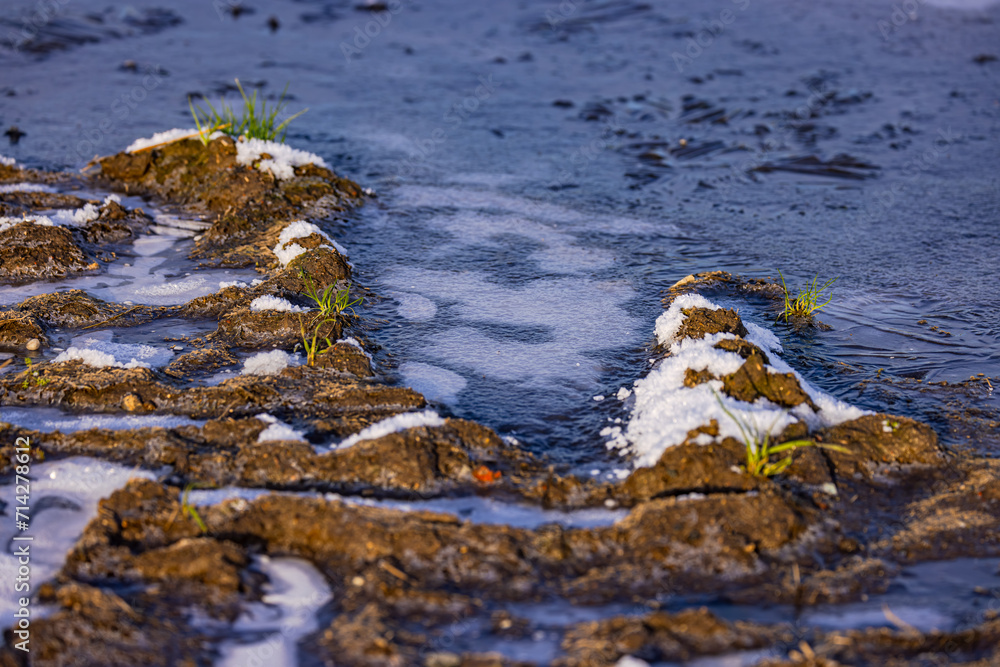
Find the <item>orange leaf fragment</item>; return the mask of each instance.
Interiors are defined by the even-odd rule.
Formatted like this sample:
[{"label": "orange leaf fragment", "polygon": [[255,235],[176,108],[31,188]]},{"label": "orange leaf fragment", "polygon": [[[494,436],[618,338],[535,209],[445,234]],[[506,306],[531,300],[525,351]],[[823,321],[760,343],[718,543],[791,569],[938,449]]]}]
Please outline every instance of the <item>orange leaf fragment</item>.
[{"label": "orange leaf fragment", "polygon": [[499,479],[503,474],[499,471],[493,471],[484,465],[480,465],[473,470],[472,473],[473,477],[478,481],[484,483],[491,483]]}]

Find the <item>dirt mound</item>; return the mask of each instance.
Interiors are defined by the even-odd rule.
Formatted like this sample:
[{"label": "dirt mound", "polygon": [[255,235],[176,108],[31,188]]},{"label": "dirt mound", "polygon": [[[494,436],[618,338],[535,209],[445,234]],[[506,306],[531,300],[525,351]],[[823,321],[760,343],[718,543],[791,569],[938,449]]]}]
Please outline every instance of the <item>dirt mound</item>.
[{"label": "dirt mound", "polygon": [[0,279],[20,283],[43,279],[57,279],[88,272],[98,273],[99,265],[75,241],[71,232],[63,227],[39,225],[26,221],[14,225],[0,232]]},{"label": "dirt mound", "polygon": [[360,203],[362,195],[360,187],[324,168],[313,165],[295,167],[295,178],[280,181],[266,171],[238,164],[236,144],[232,138],[224,136],[203,145],[198,139],[187,139],[132,154],[123,152],[100,160],[101,181],[134,194],[158,197],[214,216],[213,224],[197,241],[193,256],[226,266],[273,265],[273,255],[269,257],[265,237],[275,221],[298,219],[314,208],[325,213],[345,210]]}]

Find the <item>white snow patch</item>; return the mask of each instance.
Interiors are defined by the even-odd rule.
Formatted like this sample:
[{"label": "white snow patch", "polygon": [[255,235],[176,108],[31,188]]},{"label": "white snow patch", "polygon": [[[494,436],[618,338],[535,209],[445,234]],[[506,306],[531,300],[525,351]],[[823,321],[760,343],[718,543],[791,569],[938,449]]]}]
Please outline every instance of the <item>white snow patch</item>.
[{"label": "white snow patch", "polygon": [[650,667],[649,663],[641,659],[629,655],[625,655],[616,662],[614,667]]},{"label": "white snow patch", "polygon": [[279,297],[268,295],[255,298],[250,304],[250,309],[253,312],[270,311],[295,312],[306,312],[310,309],[294,305],[287,300]]},{"label": "white snow patch", "polygon": [[53,361],[57,363],[77,359],[93,367],[145,368],[165,366],[175,356],[171,350],[138,344],[125,344],[112,342],[113,332],[106,331],[72,338],[68,348],[57,356]]},{"label": "white snow patch", "polygon": [[13,158],[5,157],[7,156],[0,155],[0,164],[7,166],[15,166],[16,162]]},{"label": "white snow patch", "polygon": [[406,362],[400,366],[399,370],[403,377],[405,383],[414,390],[424,395],[427,400],[451,404],[455,402],[459,393],[467,386],[467,380],[460,375],[450,370],[429,364],[416,362]]},{"label": "white snow patch", "polygon": [[616,394],[616,398],[621,401],[624,401],[632,395],[632,391],[628,388],[624,386],[620,388]]},{"label": "white snow patch", "polygon": [[269,352],[260,352],[248,358],[244,363],[242,373],[246,375],[275,375],[281,372],[285,368],[292,364],[293,359],[291,355],[284,351],[280,350],[273,350]]},{"label": "white snow patch", "polygon": [[[0,232],[15,224],[24,221],[29,221],[39,225],[48,226],[81,226],[100,217],[100,206],[88,202],[84,207],[73,210],[56,210],[49,216],[42,215],[28,216],[22,218],[6,217],[0,218]],[[0,192],[5,192],[1,187]],[[108,199],[115,196],[111,195]]]},{"label": "white snow patch", "polygon": [[[722,394],[722,381],[713,380],[691,388],[684,386],[685,370],[690,369],[697,371],[705,370],[720,378],[738,370],[744,361],[739,355],[713,347],[721,340],[736,338],[732,334],[716,333],[697,339],[673,340],[685,317],[680,310],[691,307],[720,308],[699,295],[682,295],[656,321],[656,332],[659,342],[670,345],[670,353],[645,377],[634,384],[635,402],[629,422],[623,431],[610,426],[601,433],[610,438],[606,446],[631,454],[636,467],[653,466],[666,449],[684,441],[688,432],[716,420],[719,426],[718,441],[730,436],[743,441],[739,426],[726,412],[726,409],[755,432],[777,434],[791,423],[803,421],[812,429],[828,426],[859,417],[866,413],[814,388],[775,354],[782,348],[773,333],[749,322],[747,340],[767,351],[771,362],[768,370],[781,373],[793,373],[819,410],[815,412],[804,403],[789,411],[762,398],[752,403],[738,401]],[[699,436],[694,442],[708,444],[716,439]]]},{"label": "white snow patch", "polygon": [[375,439],[412,428],[427,426],[439,426],[444,424],[445,420],[434,411],[424,411],[399,414],[371,425],[355,435],[350,436],[334,447],[336,449],[343,449],[354,445],[362,441]]},{"label": "white snow patch", "polygon": [[269,414],[264,413],[256,416],[257,419],[269,424],[258,436],[257,443],[272,441],[305,441],[304,433],[296,430]]},{"label": "white snow patch", "polygon": [[218,283],[221,290],[229,287],[236,287],[240,288],[255,287],[266,281],[259,279],[253,279],[249,284],[246,282],[237,280],[233,281],[222,281]]},{"label": "white snow patch", "polygon": [[[184,129],[177,128],[157,133],[149,138],[141,138],[136,140],[125,149],[125,152],[130,153],[152,146],[178,140],[184,137],[191,137],[200,131],[196,128],[192,128]],[[217,131],[208,136],[210,140],[224,135]]]},{"label": "white snow patch", "polygon": [[89,222],[97,219],[100,215],[100,208],[96,205],[89,203],[82,208],[73,210],[59,210],[52,214],[53,221],[60,225],[83,226]]},{"label": "white snow patch", "polygon": [[316,225],[302,220],[292,222],[282,230],[279,236],[279,240],[273,251],[283,266],[287,266],[294,259],[308,250],[297,243],[290,243],[299,238],[305,238],[313,234],[318,234],[329,242],[319,247],[331,247],[342,255],[347,256],[347,251]]},{"label": "white snow patch", "polygon": [[300,166],[311,164],[321,167],[327,167],[325,161],[317,155],[276,142],[258,139],[246,139],[236,142],[237,154],[237,163],[246,166],[250,166],[264,154],[268,154],[271,158],[260,160],[257,168],[262,171],[267,171],[280,180],[285,180],[294,177],[294,168]]}]

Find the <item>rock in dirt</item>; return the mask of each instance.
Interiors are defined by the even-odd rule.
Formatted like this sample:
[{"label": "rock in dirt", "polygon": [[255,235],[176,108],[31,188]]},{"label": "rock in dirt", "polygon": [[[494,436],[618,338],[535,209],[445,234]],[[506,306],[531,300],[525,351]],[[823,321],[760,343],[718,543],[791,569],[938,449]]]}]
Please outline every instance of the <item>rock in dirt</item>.
[{"label": "rock in dirt", "polygon": [[303,344],[303,339],[317,333],[321,349],[325,348],[324,339],[335,341],[340,338],[342,329],[342,317],[329,320],[320,320],[317,313],[299,313],[283,311],[252,311],[248,309],[239,309],[226,314],[220,321],[218,330],[209,335],[208,339],[225,346],[246,349],[291,349],[297,344]]},{"label": "rock in dirt", "polygon": [[[92,297],[82,290],[69,290],[30,297],[6,311],[12,317],[29,316],[44,326],[74,329],[88,328],[105,323],[117,327],[132,326],[150,321],[156,318],[177,312],[177,307],[130,306],[123,304],[108,302]],[[6,316],[0,310],[0,317]]]},{"label": "rock in dirt", "polygon": [[936,433],[929,426],[907,418],[877,414],[864,416],[824,430],[816,435],[816,441],[843,447],[847,452],[828,450],[828,455],[837,474],[846,476],[858,473],[871,476],[878,464],[916,464],[940,467],[944,463],[943,451],[938,444]]},{"label": "rock in dirt", "polygon": [[731,397],[744,402],[751,403],[762,397],[777,405],[790,409],[805,402],[815,412],[819,410],[808,395],[801,387],[794,373],[779,373],[768,370],[764,357],[753,352],[746,359],[743,365],[735,372],[722,378],[724,393]]},{"label": "rock in dirt", "polygon": [[25,314],[14,313],[9,311],[0,311],[0,349],[15,352],[23,350],[33,351],[39,349],[46,340],[43,329],[35,318]]}]

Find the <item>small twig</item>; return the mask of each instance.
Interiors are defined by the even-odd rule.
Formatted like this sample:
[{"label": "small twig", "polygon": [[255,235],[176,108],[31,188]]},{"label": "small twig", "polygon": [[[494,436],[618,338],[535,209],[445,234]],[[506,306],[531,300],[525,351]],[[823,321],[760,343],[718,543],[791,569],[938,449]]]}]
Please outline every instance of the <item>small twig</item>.
[{"label": "small twig", "polygon": [[235,398],[229,405],[226,409],[217,419],[220,420],[226,418],[229,413],[235,408],[240,398]]},{"label": "small twig", "polygon": [[402,571],[394,566],[384,561],[379,561],[379,567],[385,571],[403,581],[409,581],[409,577]]},{"label": "small twig", "polygon": [[884,614],[887,620],[903,632],[910,633],[915,633],[919,634],[919,631],[912,625],[903,620],[891,610],[888,604],[883,603],[882,608]]},{"label": "small twig", "polygon": [[85,329],[84,330],[101,326],[110,322],[131,312],[141,308],[143,306],[133,306],[133,307],[101,322],[86,326],[81,329]]},{"label": "small twig", "polygon": [[112,156],[99,156],[95,154],[94,158],[93,158],[81,169],[81,173],[85,173],[89,170],[98,166],[100,166],[100,161]]}]

